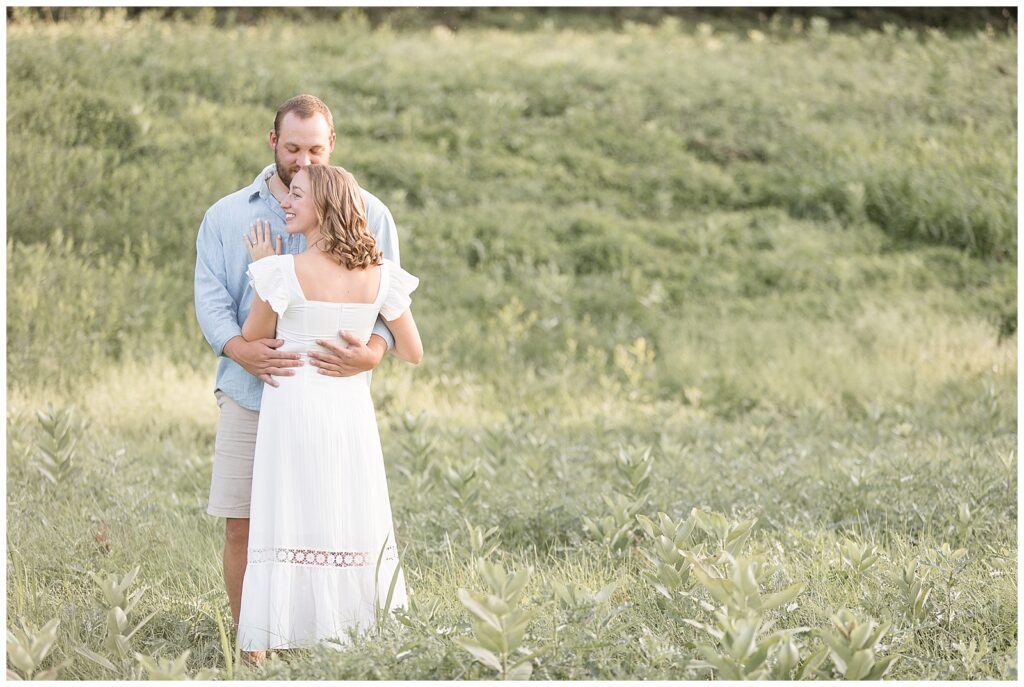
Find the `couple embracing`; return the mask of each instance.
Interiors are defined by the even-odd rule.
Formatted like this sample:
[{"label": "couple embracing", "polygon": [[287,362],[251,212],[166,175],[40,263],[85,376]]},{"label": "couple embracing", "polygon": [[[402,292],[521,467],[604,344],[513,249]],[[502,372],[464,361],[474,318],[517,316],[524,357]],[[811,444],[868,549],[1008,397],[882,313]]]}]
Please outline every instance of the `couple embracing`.
[{"label": "couple embracing", "polygon": [[315,96],[299,95],[280,105],[268,141],[276,159],[248,186],[218,201],[208,210],[198,231],[194,305],[203,334],[220,359],[215,390],[219,411],[208,513],[226,519],[223,571],[233,617],[246,659],[259,664],[266,649],[295,648],[330,639],[344,642],[348,629],[372,627],[396,573],[391,609],[407,604],[404,576],[400,568],[377,424],[369,389],[371,372],[388,351],[414,365],[422,358],[422,345],[409,305],[418,279],[400,268],[397,232],[391,214],[381,201],[361,188],[349,171],[328,165],[335,141],[331,111]]}]

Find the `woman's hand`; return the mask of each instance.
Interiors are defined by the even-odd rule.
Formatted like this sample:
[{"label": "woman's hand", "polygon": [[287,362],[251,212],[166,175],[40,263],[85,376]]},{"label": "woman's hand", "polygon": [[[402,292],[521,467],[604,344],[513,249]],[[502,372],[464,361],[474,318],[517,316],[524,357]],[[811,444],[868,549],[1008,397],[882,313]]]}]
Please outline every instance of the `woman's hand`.
[{"label": "woman's hand", "polygon": [[244,240],[249,253],[253,261],[269,256],[282,253],[282,238],[278,235],[276,245],[276,253],[273,246],[272,247],[270,224],[262,220],[258,220],[250,225],[249,231],[244,234]]}]

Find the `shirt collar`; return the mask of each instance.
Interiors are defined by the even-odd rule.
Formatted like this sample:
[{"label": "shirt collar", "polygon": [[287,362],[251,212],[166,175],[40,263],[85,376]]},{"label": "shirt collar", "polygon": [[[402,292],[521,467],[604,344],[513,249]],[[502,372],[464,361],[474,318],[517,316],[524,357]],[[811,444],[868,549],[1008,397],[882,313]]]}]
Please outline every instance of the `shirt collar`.
[{"label": "shirt collar", "polygon": [[250,201],[257,195],[268,201],[274,197],[270,193],[267,181],[270,176],[275,172],[276,168],[275,164],[270,164],[265,167],[255,178],[252,183],[248,188],[248,197]]}]

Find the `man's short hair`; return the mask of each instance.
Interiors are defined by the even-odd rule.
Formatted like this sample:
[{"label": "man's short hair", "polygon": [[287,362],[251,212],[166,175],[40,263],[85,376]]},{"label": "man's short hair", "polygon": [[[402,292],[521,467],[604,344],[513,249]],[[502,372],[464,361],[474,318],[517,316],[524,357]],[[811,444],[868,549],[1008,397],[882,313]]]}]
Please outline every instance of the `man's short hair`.
[{"label": "man's short hair", "polygon": [[334,133],[333,118],[331,112],[324,102],[315,96],[306,94],[302,94],[291,98],[279,106],[274,121],[274,129],[275,135],[279,135],[280,123],[288,113],[294,113],[302,119],[307,119],[318,113],[323,115],[329,127],[331,133]]}]

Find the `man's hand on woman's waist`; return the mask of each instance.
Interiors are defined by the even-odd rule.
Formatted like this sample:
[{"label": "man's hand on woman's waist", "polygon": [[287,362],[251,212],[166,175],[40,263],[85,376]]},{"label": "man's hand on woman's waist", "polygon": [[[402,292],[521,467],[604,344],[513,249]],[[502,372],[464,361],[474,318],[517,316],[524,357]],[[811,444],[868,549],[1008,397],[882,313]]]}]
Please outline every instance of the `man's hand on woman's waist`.
[{"label": "man's hand on woman's waist", "polygon": [[249,342],[239,335],[229,340],[224,347],[224,354],[248,372],[262,381],[275,387],[280,386],[271,376],[291,376],[296,373],[291,368],[299,367],[303,364],[298,353],[284,352],[275,350],[285,342],[280,339],[260,339]]},{"label": "man's hand on woman's waist", "polygon": [[342,331],[338,333],[348,345],[347,349],[327,340],[317,340],[318,344],[332,353],[325,353],[314,351],[309,351],[310,364],[318,367],[320,374],[337,377],[346,377],[377,368],[387,350],[387,342],[377,334],[372,335],[368,344],[364,344],[361,339],[350,332]]}]

